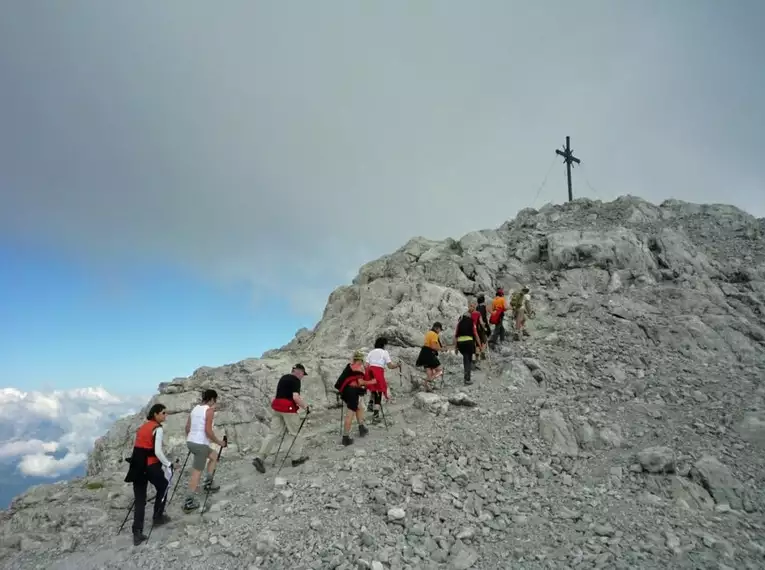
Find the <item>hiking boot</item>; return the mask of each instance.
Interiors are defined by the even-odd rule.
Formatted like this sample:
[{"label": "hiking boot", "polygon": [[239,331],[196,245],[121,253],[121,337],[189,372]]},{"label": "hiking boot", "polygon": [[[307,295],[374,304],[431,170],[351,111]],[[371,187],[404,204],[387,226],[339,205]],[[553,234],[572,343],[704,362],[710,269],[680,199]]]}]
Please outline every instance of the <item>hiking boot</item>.
[{"label": "hiking boot", "polygon": [[300,465],[306,462],[309,458],[308,456],[301,456],[300,458],[292,460],[291,463],[293,467],[299,466]]},{"label": "hiking boot", "polygon": [[265,473],[266,471],[265,467],[262,460],[258,457],[256,457],[253,461],[252,463],[255,467],[260,473]]},{"label": "hiking boot", "polygon": [[194,498],[190,497],[186,499],[186,500],[181,509],[186,513],[188,513],[199,508],[200,506],[199,502]]},{"label": "hiking boot", "polygon": [[133,533],[133,542],[134,546],[138,546],[139,545],[148,539],[148,537],[141,532],[137,533]]},{"label": "hiking boot", "polygon": [[368,428],[365,425],[361,424],[359,426],[359,437],[365,437],[369,432]]},{"label": "hiking boot", "polygon": [[218,485],[209,480],[203,483],[203,487],[202,487],[205,492],[212,493],[218,492],[220,489],[220,485]]},{"label": "hiking boot", "polygon": [[530,335],[530,333],[525,329],[523,329],[522,332],[523,335],[527,337],[531,336]]},{"label": "hiking boot", "polygon": [[344,435],[342,438],[342,445],[347,446],[353,444],[354,440],[349,436],[348,435]]},{"label": "hiking boot", "polygon": [[163,514],[158,517],[153,519],[153,524],[156,528],[156,526],[161,526],[170,522],[171,518],[167,515]]}]

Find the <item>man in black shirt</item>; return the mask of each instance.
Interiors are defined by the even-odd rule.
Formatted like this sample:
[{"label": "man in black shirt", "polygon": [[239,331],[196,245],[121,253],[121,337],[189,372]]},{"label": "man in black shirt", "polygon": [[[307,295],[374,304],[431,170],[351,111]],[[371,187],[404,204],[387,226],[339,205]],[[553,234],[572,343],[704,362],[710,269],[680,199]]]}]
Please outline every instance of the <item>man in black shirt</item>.
[{"label": "man in black shirt", "polygon": [[305,368],[302,364],[296,364],[292,369],[291,373],[281,377],[277,384],[275,397],[271,402],[272,418],[270,432],[265,438],[257,455],[252,463],[260,473],[265,473],[265,468],[263,460],[270,452],[273,445],[285,429],[294,438],[293,453],[296,458],[292,460],[292,465],[297,466],[308,460],[308,456],[302,455],[302,441],[298,434],[301,422],[298,411],[301,407],[309,414],[309,408],[301,395],[301,380],[307,374]]}]

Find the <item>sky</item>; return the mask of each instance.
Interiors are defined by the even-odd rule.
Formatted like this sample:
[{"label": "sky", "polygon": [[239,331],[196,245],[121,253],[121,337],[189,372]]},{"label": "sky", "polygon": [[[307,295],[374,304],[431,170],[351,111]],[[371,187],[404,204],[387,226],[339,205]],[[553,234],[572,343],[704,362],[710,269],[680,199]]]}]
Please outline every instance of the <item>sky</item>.
[{"label": "sky", "polygon": [[69,0],[65,3],[5,1],[0,12],[0,386],[43,391],[100,385],[117,394],[151,394],[159,382],[190,374],[199,366],[231,363],[286,344],[300,327],[315,325],[331,290],[350,281],[360,265],[398,248],[415,235],[436,239],[499,226],[521,209],[566,200],[565,168],[554,153],[569,135],[582,165],[574,170],[574,195],[606,200],[630,193],[658,203],[665,199],[728,203],[765,217],[765,34],[765,4],[759,0],[672,0],[492,1],[283,2],[182,0],[115,2]]}]

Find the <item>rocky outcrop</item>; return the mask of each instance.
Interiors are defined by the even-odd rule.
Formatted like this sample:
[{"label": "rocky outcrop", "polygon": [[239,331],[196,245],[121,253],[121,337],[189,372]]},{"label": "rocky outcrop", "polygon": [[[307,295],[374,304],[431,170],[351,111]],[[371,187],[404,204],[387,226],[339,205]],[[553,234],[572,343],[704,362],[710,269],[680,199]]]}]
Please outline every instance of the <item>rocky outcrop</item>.
[{"label": "rocky outcrop", "polygon": [[[133,550],[124,534],[114,535],[133,496],[123,479],[124,461],[142,414],[118,421],[94,446],[86,478],[30,490],[0,515],[0,553],[5,568],[52,567],[53,559],[80,569],[150,567],[161,554],[163,568],[421,568],[680,567],[761,568],[765,553],[763,500],[765,387],[765,223],[731,206],[666,202],[657,206],[630,196],[606,204],[587,200],[523,211],[497,229],[472,232],[457,240],[412,239],[396,252],[364,265],[351,283],[334,291],[316,328],[299,330],[287,346],[220,368],[200,368],[190,377],[165,382],[146,407],[160,400],[170,408],[166,432],[172,456],[186,457],[182,427],[188,410],[204,388],[214,387],[221,395],[217,428],[227,430],[230,443],[215,479],[223,486],[209,514],[184,516],[171,504],[172,523],[155,531],[149,544]],[[444,354],[444,384],[434,393],[410,394],[422,374],[412,368],[424,332],[436,319],[446,324],[445,342],[471,294],[530,284],[535,312],[526,341],[505,343],[480,365],[471,387],[462,385],[459,356]],[[339,445],[339,418],[331,385],[354,349],[369,348],[379,333],[391,338],[393,359],[404,362],[403,373],[390,372],[393,400],[385,407],[386,421],[348,449]],[[275,381],[298,360],[307,366],[306,391],[314,409],[306,428],[310,461],[299,467],[259,475],[249,461],[265,430]]]}]

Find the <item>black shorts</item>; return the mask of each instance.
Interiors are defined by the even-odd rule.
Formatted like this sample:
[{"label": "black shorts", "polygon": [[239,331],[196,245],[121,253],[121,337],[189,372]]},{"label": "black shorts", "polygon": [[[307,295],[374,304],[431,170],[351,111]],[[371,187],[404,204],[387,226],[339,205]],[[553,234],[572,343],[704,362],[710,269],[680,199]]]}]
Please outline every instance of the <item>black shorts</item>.
[{"label": "black shorts", "polygon": [[427,369],[435,369],[441,366],[441,364],[438,358],[438,352],[428,347],[423,346],[415,364],[419,367],[423,367]]},{"label": "black shorts", "polygon": [[344,389],[341,396],[346,405],[348,409],[354,412],[358,410],[359,404],[359,399],[361,394],[363,394],[364,390],[358,387],[349,386]]}]

